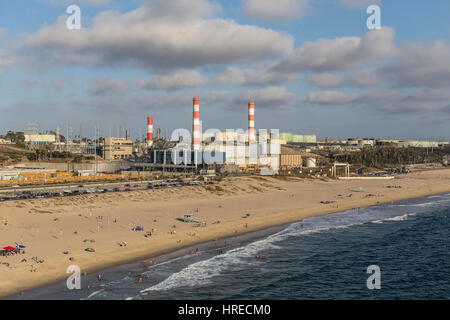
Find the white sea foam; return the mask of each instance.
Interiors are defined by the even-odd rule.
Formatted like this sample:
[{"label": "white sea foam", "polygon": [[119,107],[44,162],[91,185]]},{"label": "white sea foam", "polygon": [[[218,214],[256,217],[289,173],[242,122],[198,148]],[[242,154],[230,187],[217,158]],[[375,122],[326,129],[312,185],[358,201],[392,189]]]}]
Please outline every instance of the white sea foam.
[{"label": "white sea foam", "polygon": [[173,274],[165,280],[149,288],[142,290],[141,293],[145,293],[151,291],[172,289],[173,288],[181,286],[199,286],[209,284],[212,278],[221,274],[223,270],[228,269],[233,266],[236,267],[253,264],[255,261],[247,258],[254,258],[257,253],[265,249],[278,249],[281,248],[271,243],[274,235],[267,238],[251,243],[245,246],[230,250],[222,254],[218,255],[206,260],[196,262],[190,265],[178,272]]},{"label": "white sea foam", "polygon": [[371,223],[382,223],[388,221],[402,221],[406,220],[411,216],[415,216],[418,214],[416,213],[412,213],[408,214],[405,214],[400,216],[396,216],[394,217],[377,220],[376,220]]},{"label": "white sea foam", "polygon": [[[304,220],[290,225],[285,229],[264,239],[250,243],[244,246],[230,250],[223,254],[204,260],[193,263],[178,272],[174,273],[162,282],[140,291],[141,294],[146,294],[152,291],[165,290],[187,286],[191,287],[207,285],[211,282],[213,278],[221,275],[224,270],[238,270],[246,264],[257,264],[258,260],[248,258],[253,258],[261,251],[269,249],[276,249],[281,248],[276,243],[291,237],[304,236],[315,233],[338,229],[343,229],[368,223],[382,223],[385,221],[401,221],[405,220],[409,217],[417,214],[417,212],[407,212],[411,209],[418,206],[426,206],[436,202],[427,202],[422,204],[400,205],[366,208],[336,213],[318,217],[308,218]],[[449,198],[440,201],[448,202]]]},{"label": "white sea foam", "polygon": [[102,289],[97,291],[96,291],[89,295],[86,299],[86,300],[91,298],[95,296],[104,291],[104,289]]}]

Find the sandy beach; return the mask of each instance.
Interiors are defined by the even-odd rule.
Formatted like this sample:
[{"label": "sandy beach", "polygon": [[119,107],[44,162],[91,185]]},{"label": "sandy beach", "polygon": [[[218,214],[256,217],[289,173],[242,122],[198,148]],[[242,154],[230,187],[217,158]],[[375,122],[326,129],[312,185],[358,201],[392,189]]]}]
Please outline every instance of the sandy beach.
[{"label": "sandy beach", "polygon": [[[61,281],[67,278],[66,268],[71,265],[78,265],[83,272],[92,273],[117,265],[145,259],[149,260],[162,254],[198,244],[301,220],[308,217],[354,209],[357,215],[357,208],[405,199],[450,192],[450,169],[417,172],[400,176],[393,180],[311,180],[295,178],[245,177],[228,178],[216,185],[173,188],[161,190],[152,190],[77,196],[72,197],[4,202],[0,203],[0,246],[3,247],[17,243],[26,245],[25,253],[7,257],[0,257],[0,297],[4,297]],[[176,220],[189,212],[207,223],[205,227],[199,227]],[[145,231],[132,231],[135,226],[142,226]],[[96,252],[86,252],[85,248],[93,248]],[[149,231],[153,234],[148,237],[143,236]]]}]

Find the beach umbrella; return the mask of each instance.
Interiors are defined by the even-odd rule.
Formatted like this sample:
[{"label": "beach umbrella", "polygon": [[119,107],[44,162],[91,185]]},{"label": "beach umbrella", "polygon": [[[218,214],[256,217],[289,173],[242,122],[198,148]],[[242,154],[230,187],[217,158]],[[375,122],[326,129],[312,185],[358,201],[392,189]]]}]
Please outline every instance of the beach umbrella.
[{"label": "beach umbrella", "polygon": [[249,217],[250,215],[250,213],[247,213],[246,216]]},{"label": "beach umbrella", "polygon": [[16,248],[9,246],[5,247],[2,249],[6,251],[11,251],[16,249]]},{"label": "beach umbrella", "polygon": [[22,249],[26,248],[26,246],[22,245],[17,245],[17,248]]},{"label": "beach umbrella", "polygon": [[96,251],[92,248],[86,248],[85,251],[90,252],[94,252]]}]

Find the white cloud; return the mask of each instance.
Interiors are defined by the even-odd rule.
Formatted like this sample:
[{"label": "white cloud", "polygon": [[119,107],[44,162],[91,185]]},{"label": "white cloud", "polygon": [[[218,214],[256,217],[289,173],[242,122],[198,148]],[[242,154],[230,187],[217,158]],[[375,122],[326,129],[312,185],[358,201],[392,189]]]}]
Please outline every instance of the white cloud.
[{"label": "white cloud", "polygon": [[444,90],[433,89],[428,89],[416,90],[412,92],[402,92],[397,90],[387,89],[381,89],[355,94],[350,94],[338,91],[330,91],[310,92],[304,102],[319,105],[328,105],[335,106],[339,105],[358,106],[365,107],[366,109],[389,113],[406,115],[416,113],[422,113],[444,111],[450,94]]},{"label": "white cloud", "polygon": [[412,43],[403,47],[400,52],[399,58],[381,69],[380,74],[387,74],[394,82],[398,86],[406,87],[409,86],[450,86],[450,43],[440,40],[429,43]]},{"label": "white cloud", "polygon": [[309,82],[318,87],[323,88],[335,88],[341,86],[343,82],[343,78],[342,76],[338,74],[328,73],[311,73],[313,74],[309,74],[308,78]]},{"label": "white cloud", "polygon": [[128,91],[128,87],[127,83],[121,80],[116,78],[111,78],[97,77],[92,79],[88,89],[88,91],[91,95],[98,96],[102,96],[110,94],[123,94]]},{"label": "white cloud", "polygon": [[282,72],[270,71],[269,68],[263,68],[265,67],[250,69],[246,68],[242,69],[237,67],[229,67],[224,71],[215,77],[214,82],[218,84],[228,84],[248,86],[257,85],[276,85],[296,80],[296,75],[288,72]]},{"label": "white cloud", "polygon": [[29,78],[24,78],[23,81],[24,84],[30,86],[38,86],[42,85],[42,81],[40,79],[33,77],[27,77]]},{"label": "white cloud", "polygon": [[234,100],[234,105],[246,105],[250,101],[254,101],[257,106],[265,108],[274,108],[272,109],[284,108],[290,105],[294,101],[296,96],[292,93],[287,91],[285,87],[275,86],[263,88],[257,90],[253,90],[241,92],[237,96]]},{"label": "white cloud", "polygon": [[246,0],[243,9],[243,13],[249,17],[265,21],[274,22],[283,22],[295,19],[303,15],[305,10],[308,6],[310,0]]},{"label": "white cloud", "polygon": [[111,3],[111,0],[45,0],[50,4],[60,6],[67,6],[75,4],[76,5],[80,6],[99,7],[103,7]]},{"label": "white cloud", "polygon": [[179,21],[183,21],[194,20],[204,18],[210,18],[222,14],[222,7],[218,2],[214,2],[207,0],[169,0],[171,1],[163,0],[148,0],[144,5],[145,7],[144,15],[151,19],[155,19]]},{"label": "white cloud", "polygon": [[389,27],[383,27],[382,29],[368,32],[363,38],[357,37],[341,37],[333,39],[320,39],[314,42],[307,41],[298,49],[281,63],[279,67],[282,70],[311,70],[323,72],[327,71],[351,69],[361,66],[364,62],[379,60],[383,58],[394,56],[397,54],[397,50],[393,43],[394,37],[394,30]]},{"label": "white cloud", "polygon": [[380,0],[339,0],[340,4],[347,7],[351,8],[355,8],[359,9],[362,8],[366,8],[371,5],[378,5],[380,4]]},{"label": "white cloud", "polygon": [[320,91],[316,92],[309,92],[305,102],[314,104],[325,105],[343,105],[354,101],[357,97],[356,95],[348,94],[338,91]]},{"label": "white cloud", "polygon": [[[198,96],[198,92],[191,92],[179,91],[177,92],[140,92],[135,95],[116,95],[96,96],[89,98],[81,98],[70,101],[71,105],[87,109],[101,115],[107,112],[111,113],[128,115],[132,114],[141,116],[144,111],[147,112],[150,105],[153,110],[164,110],[168,108],[175,111],[181,109],[187,109],[191,110],[192,106],[192,97]],[[201,105],[207,105],[225,101],[227,96],[229,97],[230,93],[225,91],[209,91],[201,94],[200,99]]]},{"label": "white cloud", "polygon": [[7,68],[12,67],[18,64],[20,60],[20,58],[15,54],[5,50],[1,50],[0,48],[0,68]]},{"label": "white cloud", "polygon": [[65,86],[64,80],[60,78],[55,78],[53,79],[52,80],[52,84],[53,88],[57,91],[63,91]]},{"label": "white cloud", "polygon": [[154,76],[149,80],[142,79],[138,81],[138,87],[148,89],[168,89],[172,90],[184,88],[192,88],[201,86],[205,84],[207,80],[201,73],[196,70],[180,70],[164,75]]},{"label": "white cloud", "polygon": [[369,87],[378,85],[380,81],[380,78],[377,72],[377,70],[373,69],[364,69],[348,74],[346,78],[346,79],[349,83],[358,87]]},{"label": "white cloud", "polygon": [[135,66],[153,69],[173,69],[184,68],[188,69],[211,64],[244,63],[263,58],[277,57],[288,54],[293,50],[293,39],[290,35],[255,26],[241,25],[232,20],[209,17],[217,7],[205,0],[173,0],[169,2],[162,0],[154,0],[131,12],[121,13],[114,11],[105,11],[94,17],[92,26],[86,29],[72,31],[62,27],[65,23],[65,16],[60,17],[54,25],[43,27],[34,34],[26,38],[24,45],[50,62],[67,64],[108,66],[117,65]]}]

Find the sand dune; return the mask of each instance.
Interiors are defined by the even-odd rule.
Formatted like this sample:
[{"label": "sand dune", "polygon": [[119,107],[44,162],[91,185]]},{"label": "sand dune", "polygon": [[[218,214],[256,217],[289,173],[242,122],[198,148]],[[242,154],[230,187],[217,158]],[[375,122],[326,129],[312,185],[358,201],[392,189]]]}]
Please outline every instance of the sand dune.
[{"label": "sand dune", "polygon": [[[450,169],[412,173],[389,181],[371,180],[364,181],[310,180],[292,178],[286,179],[259,177],[244,177],[224,179],[220,184],[207,186],[174,188],[162,190],[135,191],[127,193],[112,193],[61,198],[6,202],[0,203],[0,247],[22,243],[26,245],[25,253],[8,257],[0,257],[0,297],[18,293],[66,279],[66,270],[69,265],[78,265],[83,272],[91,273],[118,264],[155,257],[161,254],[198,243],[258,230],[300,220],[307,217],[398,200],[446,192],[450,192]],[[191,213],[207,222],[205,227],[197,227],[177,220],[187,213]],[[144,226],[144,231],[131,231],[134,226]],[[145,238],[144,234],[153,229],[152,236]],[[360,186],[366,192],[353,192]],[[87,247],[94,248],[95,252],[84,251]],[[396,185],[402,188],[385,188],[389,185]],[[250,217],[244,218],[248,212]]]}]

